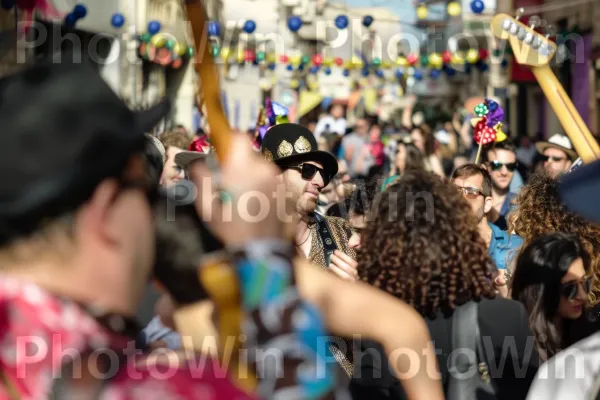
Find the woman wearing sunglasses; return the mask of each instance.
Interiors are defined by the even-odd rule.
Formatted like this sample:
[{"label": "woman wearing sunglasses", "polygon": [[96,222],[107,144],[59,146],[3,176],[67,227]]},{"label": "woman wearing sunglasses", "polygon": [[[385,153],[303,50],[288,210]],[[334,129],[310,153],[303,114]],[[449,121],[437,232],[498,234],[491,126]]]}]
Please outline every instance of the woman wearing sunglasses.
[{"label": "woman wearing sunglasses", "polygon": [[592,282],[590,271],[590,259],[575,235],[562,233],[553,233],[536,238],[522,253],[518,259],[512,282],[512,298],[523,303],[528,311],[530,326],[534,334],[536,346],[542,360],[548,359],[571,344],[568,336],[569,324],[582,316]]}]

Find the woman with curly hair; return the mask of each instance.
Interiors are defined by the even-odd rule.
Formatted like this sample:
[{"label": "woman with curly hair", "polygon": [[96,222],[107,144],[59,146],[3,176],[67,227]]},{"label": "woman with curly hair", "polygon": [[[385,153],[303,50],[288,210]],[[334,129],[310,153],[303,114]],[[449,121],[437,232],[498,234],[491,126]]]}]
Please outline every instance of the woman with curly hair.
[{"label": "woman with curly hair", "polygon": [[[469,205],[457,189],[433,174],[422,171],[410,171],[384,192],[364,232],[362,246],[358,256],[360,279],[394,296],[412,306],[425,318],[436,348],[443,386],[446,393],[452,380],[450,374],[453,346],[453,328],[466,333],[470,329],[479,329],[479,339],[489,344],[478,362],[488,364],[497,399],[524,399],[538,366],[537,353],[526,342],[532,338],[525,308],[520,303],[497,296],[492,283],[497,272],[477,228],[477,222]],[[377,369],[378,362],[369,363],[369,358],[356,355],[355,371],[360,370],[360,378],[355,378],[351,384],[354,398],[385,398],[402,398],[401,388],[387,374],[387,368]],[[473,309],[472,304],[477,311],[476,325],[458,325],[453,318],[457,310]],[[498,360],[507,358],[506,351],[501,352],[507,338],[514,340],[509,356],[516,359],[506,361],[502,370],[498,370]],[[375,352],[382,354],[377,345],[367,342],[362,347],[369,353]],[[522,370],[514,370],[513,365],[523,366]]]},{"label": "woman with curly hair", "polygon": [[559,193],[559,181],[553,178],[543,170],[531,176],[529,181],[521,190],[515,200],[516,208],[509,217],[509,231],[513,231],[524,239],[523,249],[538,237],[554,232],[562,232],[575,234],[586,252],[590,257],[591,271],[595,278],[588,296],[589,303],[587,311],[577,325],[573,323],[572,340],[582,339],[600,330],[600,281],[598,277],[600,269],[600,225],[592,223],[567,209],[561,201]]}]

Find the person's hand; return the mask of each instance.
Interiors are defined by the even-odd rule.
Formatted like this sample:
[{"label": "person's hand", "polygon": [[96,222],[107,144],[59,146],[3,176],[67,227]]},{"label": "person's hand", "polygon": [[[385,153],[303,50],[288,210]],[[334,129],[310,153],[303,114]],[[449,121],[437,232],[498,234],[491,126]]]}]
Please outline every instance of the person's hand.
[{"label": "person's hand", "polygon": [[196,207],[200,216],[207,225],[226,245],[235,247],[244,245],[251,241],[265,239],[292,239],[293,203],[290,195],[277,177],[279,171],[275,165],[264,160],[253,150],[248,138],[243,135],[232,135],[231,144],[226,161],[220,167],[220,171],[212,171],[205,162],[195,162],[190,168],[190,176],[198,191]]},{"label": "person's hand", "polygon": [[508,298],[508,280],[504,270],[500,270],[498,271],[498,275],[494,280],[494,286],[497,292],[503,297]]},{"label": "person's hand", "polygon": [[353,282],[358,280],[358,271],[357,273],[358,264],[355,260],[346,254],[339,250],[335,250],[331,257],[330,261],[329,270],[334,273],[341,278],[348,280]]}]

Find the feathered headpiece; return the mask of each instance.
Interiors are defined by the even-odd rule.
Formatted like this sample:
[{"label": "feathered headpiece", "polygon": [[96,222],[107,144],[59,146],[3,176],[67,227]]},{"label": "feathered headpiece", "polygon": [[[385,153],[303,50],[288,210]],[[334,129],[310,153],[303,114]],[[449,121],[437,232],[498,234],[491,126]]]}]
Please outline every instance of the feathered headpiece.
[{"label": "feathered headpiece", "polygon": [[496,143],[501,142],[507,139],[507,135],[502,130],[504,116],[504,112],[498,103],[490,99],[487,99],[483,102],[475,107],[474,111],[478,118],[471,119],[471,123],[474,129],[474,140],[479,146],[476,158],[475,163],[479,162],[482,146],[485,145],[496,142]]},{"label": "feathered headpiece", "polygon": [[257,120],[256,126],[256,130],[254,138],[254,146],[255,150],[260,151],[263,139],[269,128],[278,124],[289,122],[288,117],[288,109],[278,103],[274,102],[273,103],[268,97],[265,102],[265,106],[260,109]]}]

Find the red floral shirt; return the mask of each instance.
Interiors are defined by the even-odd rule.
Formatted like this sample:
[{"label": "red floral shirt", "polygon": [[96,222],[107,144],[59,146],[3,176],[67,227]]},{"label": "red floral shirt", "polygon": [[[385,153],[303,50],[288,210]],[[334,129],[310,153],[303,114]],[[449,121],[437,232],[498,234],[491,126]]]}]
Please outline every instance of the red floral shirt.
[{"label": "red floral shirt", "polygon": [[[64,364],[72,361],[74,355],[98,352],[109,354],[115,363],[130,350],[133,354],[133,340],[118,334],[101,324],[78,304],[50,294],[34,284],[7,277],[0,277],[0,367],[5,379],[9,380],[19,394],[20,399],[38,400],[48,398],[54,382]],[[105,400],[118,400],[141,399],[146,400],[209,399],[251,399],[255,398],[238,389],[228,380],[226,371],[211,359],[194,363],[190,362],[166,367],[162,365],[147,365],[140,361],[141,356],[125,358],[113,378],[105,382],[100,399]],[[7,388],[0,385],[0,400],[12,399]]]}]

